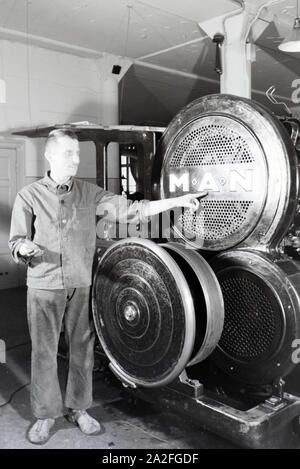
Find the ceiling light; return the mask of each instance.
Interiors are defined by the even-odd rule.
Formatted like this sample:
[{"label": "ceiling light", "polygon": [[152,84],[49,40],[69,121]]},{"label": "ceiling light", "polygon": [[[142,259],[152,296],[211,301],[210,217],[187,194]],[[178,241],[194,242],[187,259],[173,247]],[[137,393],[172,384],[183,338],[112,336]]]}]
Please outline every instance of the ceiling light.
[{"label": "ceiling light", "polygon": [[295,19],[293,30],[289,36],[278,46],[279,50],[283,51],[284,52],[300,52],[300,29],[299,8],[299,0],[297,0],[297,16]]}]

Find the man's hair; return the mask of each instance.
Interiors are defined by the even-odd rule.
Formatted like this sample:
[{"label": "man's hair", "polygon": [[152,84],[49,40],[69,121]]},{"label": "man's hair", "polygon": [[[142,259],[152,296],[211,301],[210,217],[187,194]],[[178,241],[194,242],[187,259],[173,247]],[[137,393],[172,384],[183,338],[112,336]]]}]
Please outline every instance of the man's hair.
[{"label": "man's hair", "polygon": [[46,139],[45,146],[45,153],[49,150],[50,146],[52,143],[56,143],[59,139],[59,138],[68,137],[74,140],[78,140],[76,133],[71,130],[67,129],[56,129],[51,131]]}]

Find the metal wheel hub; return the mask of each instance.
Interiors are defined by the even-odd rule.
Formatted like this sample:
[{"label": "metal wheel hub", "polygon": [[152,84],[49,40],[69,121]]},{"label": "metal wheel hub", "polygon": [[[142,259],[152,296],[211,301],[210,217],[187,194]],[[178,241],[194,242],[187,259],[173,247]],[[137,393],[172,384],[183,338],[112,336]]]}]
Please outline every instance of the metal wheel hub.
[{"label": "metal wheel hub", "polygon": [[138,307],[134,303],[130,302],[125,306],[123,313],[126,321],[130,324],[131,324],[137,320],[139,318],[140,314]]},{"label": "metal wheel hub", "polygon": [[99,339],[104,350],[110,361],[110,365],[115,374],[126,384],[132,386],[157,387],[167,384],[179,376],[185,367],[203,360],[215,349],[222,331],[224,309],[221,291],[214,273],[205,260],[197,252],[189,252],[171,243],[159,246],[149,240],[131,239],[117,242],[112,245],[100,260],[94,280],[93,291],[93,315]]}]

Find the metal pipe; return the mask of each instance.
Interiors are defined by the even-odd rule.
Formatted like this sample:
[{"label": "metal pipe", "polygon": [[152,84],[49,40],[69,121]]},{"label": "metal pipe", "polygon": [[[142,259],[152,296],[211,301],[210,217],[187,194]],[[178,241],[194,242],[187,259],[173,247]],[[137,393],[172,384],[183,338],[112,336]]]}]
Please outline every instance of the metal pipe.
[{"label": "metal pipe", "polygon": [[243,0],[229,0],[235,3],[237,2],[240,4],[241,8],[241,9],[236,11],[232,13],[230,13],[224,17],[222,22],[223,24],[223,29],[225,37],[226,35],[226,30],[225,23],[227,19],[232,18],[239,15],[244,11],[245,11],[245,5]]},{"label": "metal pipe", "polygon": [[269,0],[269,1],[262,5],[259,9],[253,20],[251,22],[247,31],[246,38],[246,43],[252,27],[259,17],[263,9],[274,4],[279,3],[281,3],[285,0]]}]

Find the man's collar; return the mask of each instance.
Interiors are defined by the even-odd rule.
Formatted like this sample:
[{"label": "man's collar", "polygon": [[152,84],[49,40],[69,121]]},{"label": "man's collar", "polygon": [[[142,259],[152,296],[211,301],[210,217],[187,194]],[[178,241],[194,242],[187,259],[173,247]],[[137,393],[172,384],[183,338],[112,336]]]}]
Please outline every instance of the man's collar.
[{"label": "man's collar", "polygon": [[[40,181],[49,188],[56,189],[61,186],[60,184],[59,184],[51,178],[50,173],[50,171],[47,171],[45,174],[44,178]],[[69,192],[72,188],[74,180],[74,179],[72,176],[66,183],[62,184],[63,186],[67,186],[67,191]]]}]

